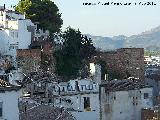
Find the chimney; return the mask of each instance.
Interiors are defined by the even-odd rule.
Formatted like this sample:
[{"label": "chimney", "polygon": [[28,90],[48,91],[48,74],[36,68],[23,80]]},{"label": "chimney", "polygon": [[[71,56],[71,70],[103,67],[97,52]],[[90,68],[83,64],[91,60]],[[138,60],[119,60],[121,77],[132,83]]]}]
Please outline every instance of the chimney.
[{"label": "chimney", "polygon": [[6,5],[4,3],[4,11],[6,9]]}]

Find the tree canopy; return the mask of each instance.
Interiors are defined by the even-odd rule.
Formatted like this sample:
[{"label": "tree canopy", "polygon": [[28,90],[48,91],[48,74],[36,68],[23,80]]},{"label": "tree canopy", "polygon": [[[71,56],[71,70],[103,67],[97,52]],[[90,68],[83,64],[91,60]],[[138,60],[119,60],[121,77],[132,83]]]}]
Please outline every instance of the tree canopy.
[{"label": "tree canopy", "polygon": [[92,43],[92,40],[81,34],[82,33],[78,30],[73,29],[70,27],[63,33],[62,34],[63,42],[62,49],[57,50],[54,54],[56,58],[56,71],[58,75],[68,79],[75,78],[80,76],[80,71],[83,71],[85,68],[85,61],[88,61],[94,53],[95,52],[95,48]]},{"label": "tree canopy", "polygon": [[37,22],[39,23],[38,27],[42,29],[43,28],[44,30],[48,30],[52,33],[59,32],[61,27],[63,23],[63,20],[61,18],[61,13],[60,15],[59,10],[55,3],[49,0],[21,0],[15,8],[16,11],[26,15],[26,19],[27,18],[32,20],[32,22]]}]

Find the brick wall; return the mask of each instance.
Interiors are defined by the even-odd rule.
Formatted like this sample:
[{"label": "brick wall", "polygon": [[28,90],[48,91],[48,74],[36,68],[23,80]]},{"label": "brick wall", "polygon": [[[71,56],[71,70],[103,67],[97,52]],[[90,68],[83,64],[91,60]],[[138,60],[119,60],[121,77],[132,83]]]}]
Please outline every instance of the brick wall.
[{"label": "brick wall", "polygon": [[41,60],[41,49],[17,49],[17,57],[20,58],[18,57],[29,58],[37,59]]}]

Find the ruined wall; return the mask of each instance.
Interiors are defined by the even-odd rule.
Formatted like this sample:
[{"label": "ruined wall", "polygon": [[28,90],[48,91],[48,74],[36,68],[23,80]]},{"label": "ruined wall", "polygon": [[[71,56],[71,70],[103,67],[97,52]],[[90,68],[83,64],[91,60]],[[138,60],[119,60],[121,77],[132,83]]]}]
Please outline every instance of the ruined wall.
[{"label": "ruined wall", "polygon": [[126,73],[128,73],[127,77],[131,77],[140,78],[140,80],[144,80],[144,49],[142,48],[121,48],[123,49],[119,49],[117,50],[119,54],[119,58],[121,62],[122,60],[122,63],[125,69]]},{"label": "ruined wall", "polygon": [[117,51],[104,52],[100,52],[97,54],[97,58],[94,61],[100,60],[105,61],[106,65],[106,68],[108,75],[109,73],[112,79],[114,78],[121,79],[125,79],[129,77],[141,78],[140,79],[140,80],[144,80],[144,49],[142,48],[123,48],[119,49],[115,50]]},{"label": "ruined wall", "polygon": [[28,73],[32,71],[37,71],[35,70],[39,69],[41,60],[41,50],[39,49],[18,49],[17,52],[17,59],[16,57],[17,61],[17,66],[20,68],[22,68],[22,70],[24,73]]}]

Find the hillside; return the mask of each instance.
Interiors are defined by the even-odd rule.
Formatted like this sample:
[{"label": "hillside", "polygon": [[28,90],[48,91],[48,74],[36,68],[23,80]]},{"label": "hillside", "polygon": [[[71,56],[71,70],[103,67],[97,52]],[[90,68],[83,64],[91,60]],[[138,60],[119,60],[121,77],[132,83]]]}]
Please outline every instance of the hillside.
[{"label": "hillside", "polygon": [[159,26],[155,28],[150,30],[137,35],[132,35],[134,36],[127,37],[123,35],[115,36],[111,38],[112,37],[106,37],[98,36],[86,35],[91,38],[92,38],[94,45],[97,48],[99,48],[103,50],[107,50],[120,48],[125,47],[142,47],[148,50],[160,50],[160,26]]}]

